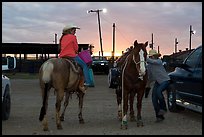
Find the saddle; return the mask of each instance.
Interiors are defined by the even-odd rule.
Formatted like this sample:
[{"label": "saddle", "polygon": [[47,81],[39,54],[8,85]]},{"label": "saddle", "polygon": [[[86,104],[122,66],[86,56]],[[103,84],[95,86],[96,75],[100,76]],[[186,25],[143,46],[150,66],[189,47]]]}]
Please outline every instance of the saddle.
[{"label": "saddle", "polygon": [[78,66],[78,63],[73,59],[75,58],[69,57],[61,57],[70,63],[72,68],[74,71],[74,72],[79,73],[80,68],[81,68],[79,64]]},{"label": "saddle", "polygon": [[[64,59],[68,62],[69,62],[71,67],[74,72],[78,74],[79,80],[78,79],[79,84],[79,88],[84,94],[85,92],[87,88],[88,87],[84,87],[84,80],[80,78],[81,76],[82,74],[83,76],[83,72],[79,70],[82,70],[81,66],[73,59],[75,58],[69,57],[63,57],[63,59]],[[70,93],[76,92],[74,91]],[[75,86],[77,86],[76,84]]]}]

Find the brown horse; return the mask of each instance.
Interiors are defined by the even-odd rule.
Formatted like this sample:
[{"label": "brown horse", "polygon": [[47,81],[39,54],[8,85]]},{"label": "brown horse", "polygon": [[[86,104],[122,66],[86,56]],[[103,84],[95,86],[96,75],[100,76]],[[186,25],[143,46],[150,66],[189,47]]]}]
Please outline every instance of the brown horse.
[{"label": "brown horse", "polygon": [[[49,92],[51,88],[54,88],[56,95],[56,105],[55,103],[56,111],[56,121],[57,127],[58,129],[62,129],[61,121],[65,120],[64,119],[64,115],[66,108],[68,104],[70,94],[75,93],[76,93],[79,99],[79,107],[80,111],[78,115],[80,124],[81,123],[85,123],[84,122],[82,115],[83,99],[86,88],[84,86],[84,79],[82,69],[74,61],[70,59],[60,58],[52,58],[43,63],[39,71],[39,78],[42,95],[43,104],[40,113],[39,120],[42,121],[43,125],[43,130],[46,131],[48,130],[48,122],[46,116],[48,114],[46,114],[48,106],[48,100]],[[64,96],[65,94],[64,110],[60,117],[61,100],[62,101],[64,97]]]},{"label": "brown horse", "polygon": [[133,121],[135,120],[133,105],[135,95],[137,94],[137,126],[143,126],[142,118],[141,116],[142,100],[144,93],[147,81],[147,74],[145,65],[147,54],[146,48],[148,44],[148,42],[144,43],[138,43],[137,40],[134,43],[134,47],[125,55],[117,62],[118,66],[121,71],[120,82],[119,86],[116,89],[118,108],[118,116],[120,120],[122,120],[121,126],[122,130],[123,128],[127,129],[127,119],[128,105],[128,101],[129,99],[130,109],[130,120]]}]

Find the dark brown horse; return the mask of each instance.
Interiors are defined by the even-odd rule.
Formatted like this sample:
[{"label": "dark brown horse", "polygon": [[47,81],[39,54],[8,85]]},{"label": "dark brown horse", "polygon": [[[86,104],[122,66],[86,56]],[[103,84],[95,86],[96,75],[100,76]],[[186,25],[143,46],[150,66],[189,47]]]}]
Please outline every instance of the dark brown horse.
[{"label": "dark brown horse", "polygon": [[[46,131],[48,130],[48,123],[46,115],[47,110],[48,106],[48,100],[49,92],[51,88],[54,88],[56,95],[56,105],[55,103],[56,111],[56,121],[57,127],[58,129],[62,129],[61,121],[65,120],[64,119],[64,115],[66,108],[68,104],[70,94],[75,93],[76,93],[79,99],[79,109],[80,111],[78,115],[80,124],[81,123],[85,123],[84,122],[82,115],[83,99],[85,91],[86,90],[84,86],[84,79],[82,69],[74,62],[69,59],[61,58],[52,58],[43,63],[39,71],[39,78],[42,95],[43,104],[41,109],[40,114],[39,120],[42,121],[43,125],[43,130]],[[63,100],[64,96],[65,95],[64,109],[61,115],[60,116],[61,101]]]},{"label": "dark brown horse", "polygon": [[145,65],[147,54],[146,48],[148,44],[148,42],[144,43],[138,43],[137,40],[134,43],[134,47],[123,56],[121,58],[117,63],[120,70],[121,70],[120,83],[116,90],[118,107],[118,116],[121,121],[122,119],[121,128],[127,129],[127,119],[128,105],[128,101],[129,99],[130,110],[130,114],[129,114],[131,122],[135,120],[133,105],[135,95],[137,95],[137,119],[136,117],[137,125],[138,127],[143,125],[141,113],[142,105],[142,99],[144,94],[147,81],[147,74]]}]

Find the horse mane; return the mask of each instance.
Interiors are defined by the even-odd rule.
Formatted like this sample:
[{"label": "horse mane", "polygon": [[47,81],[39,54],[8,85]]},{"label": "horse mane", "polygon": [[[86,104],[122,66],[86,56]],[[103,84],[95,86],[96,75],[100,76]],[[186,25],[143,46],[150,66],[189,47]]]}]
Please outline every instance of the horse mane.
[{"label": "horse mane", "polygon": [[132,52],[133,48],[133,47],[132,45],[129,49],[128,47],[129,50],[123,54],[120,58],[117,59],[119,60],[116,60],[117,65],[120,69],[122,67],[127,56]]},{"label": "horse mane", "polygon": [[[124,62],[128,56],[133,54],[137,51],[136,50],[143,49],[143,51],[147,53],[146,48],[147,44],[148,46],[148,40],[145,44],[141,43],[138,43],[136,39],[134,42],[134,46],[129,46],[131,47],[127,49],[130,49],[122,55],[117,61],[116,59],[117,66],[120,68],[122,68],[124,64]],[[138,48],[139,46],[139,49]]]}]

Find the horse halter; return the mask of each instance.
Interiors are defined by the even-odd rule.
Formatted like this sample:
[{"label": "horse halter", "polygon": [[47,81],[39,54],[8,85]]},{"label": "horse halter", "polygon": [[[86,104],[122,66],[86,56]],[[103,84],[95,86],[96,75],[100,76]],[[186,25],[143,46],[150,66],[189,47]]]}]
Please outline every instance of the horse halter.
[{"label": "horse halter", "polygon": [[140,61],[136,62],[135,56],[133,53],[133,61],[136,65],[136,70],[137,68],[138,63],[140,65],[140,69],[138,70],[139,74],[139,77],[138,78],[142,80],[143,80],[143,76],[145,75],[146,71],[146,70],[145,66],[146,62],[143,55],[144,55],[144,52],[141,48],[139,53],[140,59]]}]

